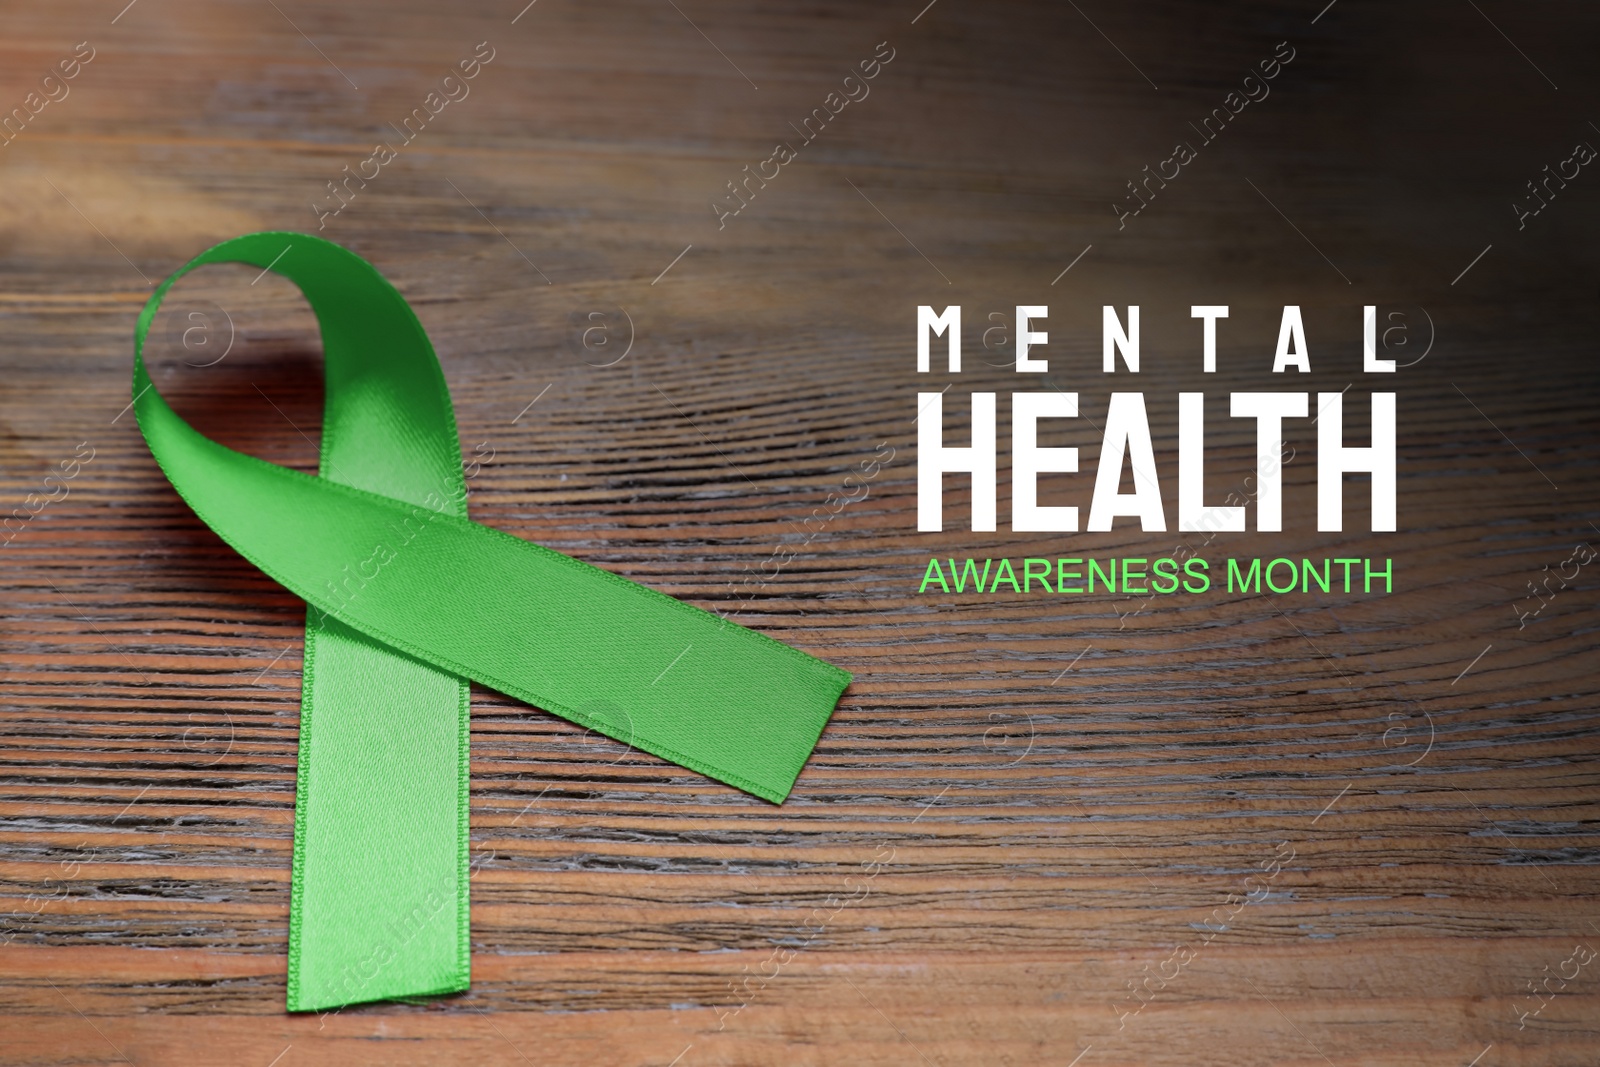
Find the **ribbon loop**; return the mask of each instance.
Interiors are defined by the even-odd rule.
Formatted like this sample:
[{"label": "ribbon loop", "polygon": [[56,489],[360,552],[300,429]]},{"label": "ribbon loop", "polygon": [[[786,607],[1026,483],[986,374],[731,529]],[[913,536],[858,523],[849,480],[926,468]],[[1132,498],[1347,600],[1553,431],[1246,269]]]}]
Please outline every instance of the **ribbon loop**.
[{"label": "ribbon loop", "polygon": [[[140,315],[135,337],[134,409],[152,453],[175,488],[201,519],[245,558],[308,604],[291,917],[289,1009],[310,1010],[360,1001],[461,990],[468,985],[467,806],[468,680],[473,680],[773,802],[785,799],[850,677],[846,672],[735,624],[577,560],[469,521],[453,407],[431,343],[404,298],[363,258],[317,237],[292,233],[257,233],[227,241],[203,253],[160,285]],[[177,279],[200,264],[245,262],[294,280],[315,310],[323,336],[326,390],[320,478],[231,451],[192,429],[151,386],[141,348],[162,299]]]}]

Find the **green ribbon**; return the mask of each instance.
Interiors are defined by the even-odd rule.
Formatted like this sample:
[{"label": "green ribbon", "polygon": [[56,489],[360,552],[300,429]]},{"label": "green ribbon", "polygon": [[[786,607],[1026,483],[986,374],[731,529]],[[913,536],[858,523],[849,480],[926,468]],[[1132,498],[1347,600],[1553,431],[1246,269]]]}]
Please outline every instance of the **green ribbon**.
[{"label": "green ribbon", "polygon": [[[851,675],[736,624],[556,552],[469,521],[461,456],[449,393],[431,343],[405,299],[365,259],[320,238],[299,233],[255,233],[211,247],[160,284],[137,320],[133,377],[134,409],[149,448],[173,486],[199,517],[241,555],[308,604],[293,860],[287,1002],[291,1011],[464,990],[469,986],[468,885],[469,679],[775,803],[785,799]],[[325,404],[319,478],[227,449],[191,428],[152,387],[141,351],[164,294],[190,269],[215,262],[245,262],[296,282],[319,318],[324,350]]]}]

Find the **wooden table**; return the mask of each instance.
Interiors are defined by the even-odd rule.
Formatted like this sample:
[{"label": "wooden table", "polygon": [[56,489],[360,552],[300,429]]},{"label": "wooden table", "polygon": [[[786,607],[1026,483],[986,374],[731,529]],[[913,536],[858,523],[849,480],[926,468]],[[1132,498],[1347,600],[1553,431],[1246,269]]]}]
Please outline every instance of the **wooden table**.
[{"label": "wooden table", "polygon": [[[1577,5],[1175,4],[740,4],[711,0],[449,5],[113,2],[7,5],[0,37],[0,103],[13,107],[84,40],[93,56],[0,152],[0,477],[6,510],[55,494],[0,550],[0,1064],[335,1064],[1594,1064],[1600,1057],[1600,945],[1595,574],[1562,562],[1600,539],[1594,442],[1596,176],[1585,169],[1521,222],[1512,206],[1595,131],[1594,11]],[[380,138],[400,147],[320,231],[371,259],[408,297],[440,351],[468,458],[490,456],[472,482],[472,516],[737,619],[857,673],[790,801],[775,808],[486,690],[472,707],[473,989],[461,997],[294,1017],[283,1011],[303,607],[201,525],[156,469],[128,411],[131,330],[150,285],[211,242],[256,229],[312,230]],[[1145,392],[1169,523],[1176,504],[1177,393],[1208,393],[1207,493],[1252,489],[1254,430],[1224,410],[1230,390],[1340,391],[1358,439],[1373,390],[1399,393],[1399,532],[1369,533],[1363,480],[1350,479],[1345,533],[1315,532],[1315,433],[1296,423],[1280,533],[1148,534],[1127,518],[1105,533],[1011,532],[1007,393],[1047,387],[1081,393],[1083,418],[1055,426],[1045,443],[1083,448],[1083,472],[1044,478],[1045,502],[1087,507],[1110,392]],[[216,267],[185,281],[166,303],[153,352],[157,386],[206,434],[275,462],[313,469],[321,392],[316,324],[286,281]],[[1158,557],[1185,543],[1212,558],[1393,558],[1394,593],[918,594],[928,558]],[[946,435],[965,435],[972,391],[1002,394],[1000,531],[972,533],[965,478],[948,478],[946,532],[916,533],[916,393],[945,387]],[[893,60],[733,216],[711,208],[883,43]],[[915,308],[964,306],[965,372],[915,372]],[[1111,379],[1100,371],[1100,305],[1143,307],[1143,369]],[[1008,323],[1017,305],[1049,305],[1048,376],[1016,375]],[[406,144],[394,129],[482,41],[494,58]],[[1191,130],[1283,42],[1295,57],[1209,141]],[[1303,307],[1313,372],[1270,373],[1282,306]],[[1175,139],[1197,151],[1135,216],[1128,184],[1172,156]],[[1228,304],[1216,375],[1201,373],[1196,304]],[[1361,307],[1378,306],[1392,378],[1361,373]],[[882,455],[864,499],[844,479]]]}]

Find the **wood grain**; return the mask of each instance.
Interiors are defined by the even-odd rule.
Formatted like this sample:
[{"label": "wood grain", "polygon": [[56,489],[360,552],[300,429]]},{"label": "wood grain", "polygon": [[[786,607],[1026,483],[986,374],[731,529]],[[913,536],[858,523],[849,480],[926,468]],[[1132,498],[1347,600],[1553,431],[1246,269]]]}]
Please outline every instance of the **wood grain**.
[{"label": "wood grain", "polygon": [[[1594,13],[1580,8],[1242,4],[892,6],[548,1],[457,10],[425,5],[144,3],[122,12],[86,3],[7,7],[0,44],[0,101],[18,101],[80,39],[97,57],[0,155],[0,511],[17,506],[83,444],[94,456],[0,553],[0,1064],[303,1064],[1573,1064],[1600,1058],[1600,967],[1587,966],[1534,1018],[1528,988],[1600,938],[1595,579],[1589,567],[1524,626],[1513,607],[1595,529],[1595,178],[1584,173],[1521,230],[1506,205],[1587,133]],[[301,1017],[282,1012],[303,607],[210,534],[166,484],[127,413],[130,335],[149,286],[211,242],[253,229],[315,229],[310,202],[480,40],[497,50],[466,99],[449,107],[322,231],[368,257],[406,294],[435,342],[453,394],[465,457],[493,453],[472,481],[471,516],[735,618],[857,674],[788,804],[773,807],[480,688],[472,706],[473,990],[459,997]],[[1347,486],[1347,533],[1315,533],[1315,439],[1307,430],[1285,470],[1284,534],[1219,534],[1011,533],[1004,473],[999,534],[967,532],[965,480],[948,479],[946,533],[915,534],[915,392],[948,384],[946,434],[966,434],[967,393],[1049,387],[1082,393],[1085,416],[1045,443],[1083,448],[1085,473],[1044,480],[1046,502],[1086,505],[1108,393],[1145,390],[1169,516],[1174,512],[1177,392],[1345,387],[1352,435],[1366,433],[1359,323],[1366,302],[1434,323],[1432,350],[1400,373],[1400,532],[1371,535],[1360,480]],[[214,267],[179,284],[155,328],[157,386],[203,433],[272,461],[312,470],[322,395],[315,320],[283,280]],[[928,557],[1159,556],[1187,542],[1211,557],[1392,557],[1394,594],[918,595]],[[1284,38],[1298,50],[1272,87],[1122,230],[1108,205]],[[896,52],[872,86],[722,229],[706,205],[883,40]],[[1022,384],[981,331],[1023,303],[1051,304],[1050,374]],[[967,309],[966,373],[915,374],[913,316],[919,303]],[[1099,373],[1099,306],[1144,306],[1145,366],[1135,382]],[[1253,473],[1253,431],[1212,407],[1206,476],[1218,499]],[[1304,306],[1314,371],[1286,385],[1269,370],[1281,305]],[[883,443],[894,450],[868,492],[809,536],[804,524]],[[1229,303],[1218,375],[1202,375],[1190,304]],[[1271,857],[1288,857],[1262,894],[1237,907]],[[1167,979],[1141,1009],[1131,988],[1150,974]],[[770,577],[762,567],[781,546],[797,556]]]}]

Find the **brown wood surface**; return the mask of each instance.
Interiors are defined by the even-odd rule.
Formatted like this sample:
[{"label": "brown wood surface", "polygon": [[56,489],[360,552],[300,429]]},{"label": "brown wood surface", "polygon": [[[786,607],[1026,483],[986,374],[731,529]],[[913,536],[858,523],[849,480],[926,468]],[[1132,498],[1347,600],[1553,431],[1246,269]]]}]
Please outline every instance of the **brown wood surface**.
[{"label": "brown wood surface", "polygon": [[[1073,1064],[1591,1065],[1600,1061],[1600,961],[1586,966],[1534,1017],[1529,989],[1600,938],[1595,569],[1587,567],[1523,626],[1531,593],[1582,542],[1600,545],[1594,457],[1596,176],[1585,171],[1519,230],[1510,202],[1593,131],[1595,14],[1579,4],[1148,4],[740,4],[730,0],[431,4],[113,2],[0,5],[0,105],[10,108],[84,39],[96,56],[0,155],[0,489],[8,512],[85,443],[94,457],[0,552],[0,1064]],[[150,285],[212,242],[255,229],[315,229],[310,203],[484,39],[496,58],[322,233],[370,258],[406,294],[433,338],[453,394],[465,456],[493,452],[472,483],[472,517],[742,620],[857,674],[788,804],[776,808],[479,688],[472,706],[473,989],[464,996],[295,1017],[283,1012],[303,606],[226,548],[174,495],[127,414],[131,329]],[[1315,437],[1301,424],[1285,475],[1285,533],[1221,534],[1203,555],[1393,558],[1394,594],[918,596],[927,557],[1162,556],[1198,534],[1012,534],[1003,471],[1000,533],[967,532],[965,479],[950,478],[946,533],[916,534],[915,392],[947,385],[947,433],[965,434],[967,393],[1027,389],[981,330],[1029,303],[1051,305],[1048,385],[1081,393],[1085,416],[1046,443],[1080,445],[1085,472],[1045,479],[1046,501],[1086,507],[1108,393],[1146,391],[1169,519],[1175,514],[1176,394],[1211,395],[1207,474],[1216,499],[1251,474],[1251,426],[1224,417],[1228,390],[1344,388],[1355,437],[1375,387],[1400,394],[1400,531],[1372,535],[1357,478],[1343,534],[1315,533]],[[286,281],[215,267],[170,296],[152,348],[157,386],[206,434],[274,461],[312,469],[321,390],[316,324]],[[896,50],[866,99],[851,105],[723,230],[707,205],[883,40]],[[1121,231],[1109,204],[1284,39],[1297,58]],[[1407,322],[1422,360],[1378,384],[1360,373],[1360,307],[1369,302]],[[966,308],[967,373],[914,373],[917,304]],[[1099,373],[1099,306],[1145,307],[1145,369],[1136,380]],[[807,540],[802,525],[884,441],[896,451],[860,499]],[[1281,305],[1305,307],[1313,374],[1269,374]],[[1202,376],[1191,304],[1229,303],[1219,374]],[[1290,856],[1263,896],[1212,927],[1272,857]],[[796,558],[755,589],[740,584],[783,546]],[[1132,985],[1172,970],[1185,964],[1136,1015]]]}]

